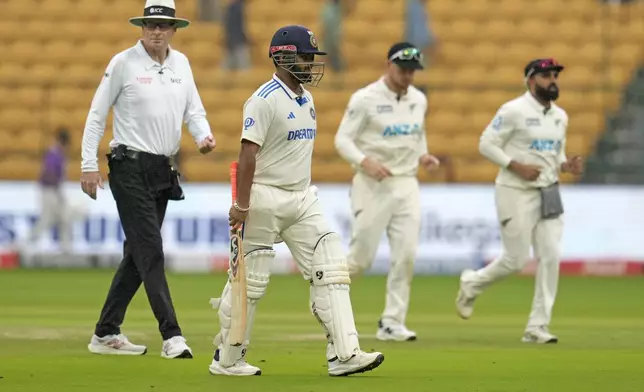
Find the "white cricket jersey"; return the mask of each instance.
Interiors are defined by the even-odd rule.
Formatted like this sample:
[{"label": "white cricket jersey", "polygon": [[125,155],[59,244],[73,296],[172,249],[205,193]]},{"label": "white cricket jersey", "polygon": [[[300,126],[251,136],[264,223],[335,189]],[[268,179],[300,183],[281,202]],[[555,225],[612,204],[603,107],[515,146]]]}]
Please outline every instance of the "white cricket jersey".
[{"label": "white cricket jersey", "polygon": [[[502,105],[481,136],[479,148],[481,154],[501,167],[496,180],[496,184],[520,188],[534,188],[548,186],[558,181],[561,164],[566,162],[565,146],[568,117],[564,110],[552,103],[548,110],[532,96],[529,91],[525,94]],[[542,168],[540,176],[534,181],[526,181],[506,168],[512,160],[519,163],[537,165]]]},{"label": "white cricket jersey", "polygon": [[312,95],[302,87],[303,94],[298,96],[275,75],[272,79],[258,88],[246,102],[243,111],[244,122],[241,137],[260,146],[256,158],[256,167],[253,182],[277,187],[287,190],[304,190],[310,185],[312,155],[316,133],[316,115]]},{"label": "white cricket jersey", "polygon": [[82,172],[98,170],[97,154],[100,141],[103,135],[107,118],[110,108],[114,106],[113,138],[109,146],[125,145],[131,149],[158,155],[172,156],[179,150],[182,127],[182,121],[186,123],[196,143],[211,135],[211,130],[206,118],[206,113],[198,93],[189,61],[185,55],[171,48],[163,66],[151,58],[140,41],[135,46],[115,55],[110,62],[93,99],[87,118],[82,141]]},{"label": "white cricket jersey", "polygon": [[428,152],[425,131],[425,117],[427,109],[427,99],[421,91],[412,86],[400,97],[386,86],[384,77],[355,92],[351,97],[335,138],[335,146],[341,156],[352,164],[356,170],[361,170],[360,162],[367,156],[373,158],[386,167],[395,176],[416,176],[420,157]]}]

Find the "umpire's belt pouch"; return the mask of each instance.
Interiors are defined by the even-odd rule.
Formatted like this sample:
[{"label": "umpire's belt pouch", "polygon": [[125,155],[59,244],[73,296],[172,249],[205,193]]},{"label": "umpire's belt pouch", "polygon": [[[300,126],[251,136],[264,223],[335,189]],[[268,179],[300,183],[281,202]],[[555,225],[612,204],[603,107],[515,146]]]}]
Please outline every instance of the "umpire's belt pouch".
[{"label": "umpire's belt pouch", "polygon": [[169,190],[169,198],[167,199],[177,201],[186,199],[185,198],[183,191],[180,184],[180,173],[172,168],[171,173],[171,186]]},{"label": "umpire's belt pouch", "polygon": [[541,197],[541,219],[554,219],[560,216],[564,212],[562,200],[560,194],[559,187],[559,183],[555,183],[549,186],[539,189]]}]

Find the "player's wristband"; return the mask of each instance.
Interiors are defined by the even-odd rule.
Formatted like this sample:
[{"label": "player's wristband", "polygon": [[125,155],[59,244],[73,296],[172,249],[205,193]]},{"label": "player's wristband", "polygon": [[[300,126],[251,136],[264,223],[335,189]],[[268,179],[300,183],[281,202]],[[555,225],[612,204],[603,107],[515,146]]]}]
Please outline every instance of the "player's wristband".
[{"label": "player's wristband", "polygon": [[250,207],[243,209],[245,208],[241,208],[238,204],[236,200],[233,204],[233,206],[237,211],[242,212],[248,212],[250,208]]}]

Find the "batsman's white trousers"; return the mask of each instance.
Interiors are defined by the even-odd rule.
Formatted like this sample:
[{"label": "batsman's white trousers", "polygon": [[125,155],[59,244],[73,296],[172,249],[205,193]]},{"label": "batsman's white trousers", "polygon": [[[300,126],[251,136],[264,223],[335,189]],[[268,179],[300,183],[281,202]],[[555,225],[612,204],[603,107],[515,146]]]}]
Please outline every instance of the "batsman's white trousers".
[{"label": "batsman's white trousers", "polygon": [[332,231],[323,215],[321,207],[317,197],[311,188],[300,191],[287,191],[275,187],[258,184],[253,184],[251,190],[250,211],[244,227],[243,247],[245,253],[260,248],[272,248],[279,234],[289,249],[300,270],[306,279],[310,279],[311,265],[316,244],[323,235]]},{"label": "batsman's white trousers", "polygon": [[382,235],[386,232],[389,242],[391,257],[391,267],[387,281],[385,309],[382,315],[383,323],[404,325],[409,306],[411,285],[420,229],[420,197],[418,180],[414,177],[390,177],[380,181],[360,172],[354,176],[351,189],[351,206],[353,214],[352,236],[348,260],[351,274],[355,275],[368,269],[373,264]]},{"label": "batsman's white trousers", "polygon": [[536,189],[526,190],[497,185],[495,197],[498,219],[501,225],[503,252],[501,256],[485,267],[476,271],[468,282],[472,288],[473,294],[478,295],[490,284],[509,275],[523,270],[529,260],[531,245],[538,263],[536,277],[534,297],[527,327],[548,326],[551,320],[553,306],[556,298],[559,275],[560,249],[563,227],[562,215],[555,219],[542,219],[540,211],[541,207],[540,192]]}]

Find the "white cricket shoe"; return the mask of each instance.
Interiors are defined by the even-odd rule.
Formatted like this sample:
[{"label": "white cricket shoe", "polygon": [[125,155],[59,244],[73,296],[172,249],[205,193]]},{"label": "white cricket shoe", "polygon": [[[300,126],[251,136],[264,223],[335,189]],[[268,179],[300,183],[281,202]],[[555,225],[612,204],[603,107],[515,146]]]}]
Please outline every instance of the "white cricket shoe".
[{"label": "white cricket shoe", "polygon": [[209,367],[209,373],[212,375],[241,376],[248,376],[261,375],[261,369],[257,367],[251,365],[247,363],[244,357],[235,362],[232,366],[228,367],[222,366],[219,362],[219,349],[217,349],[214,354],[212,363]]},{"label": "white cricket shoe", "polygon": [[164,341],[163,343],[161,355],[163,358],[170,359],[189,359],[193,358],[192,350],[186,343],[186,339],[182,336],[176,336],[171,338]]},{"label": "white cricket shoe", "polygon": [[368,353],[360,351],[345,362],[340,362],[336,356],[334,359],[328,361],[328,374],[331,376],[346,376],[365,372],[373,370],[379,366],[384,360],[384,355],[379,352]]},{"label": "white cricket shoe", "polygon": [[383,324],[382,319],[379,323],[379,328],[376,334],[376,339],[383,341],[415,341],[417,337],[416,333],[407,329],[405,325],[393,325]]},{"label": "white cricket shoe", "polygon": [[524,343],[549,344],[553,344],[558,342],[558,337],[554,335],[549,332],[547,326],[541,326],[537,327],[533,327],[529,328],[525,331],[524,335],[521,340]]},{"label": "white cricket shoe", "polygon": [[465,280],[469,276],[475,273],[475,270],[467,269],[462,272],[460,279],[460,285],[456,300],[455,302],[458,315],[463,319],[468,319],[472,316],[473,312],[474,303],[476,299],[476,296],[472,294],[468,284]]},{"label": "white cricket shoe", "polygon": [[103,337],[100,337],[93,335],[88,346],[89,351],[94,354],[111,355],[142,355],[146,354],[147,350],[146,346],[132,344],[127,337],[122,334],[116,335],[107,335]]}]

